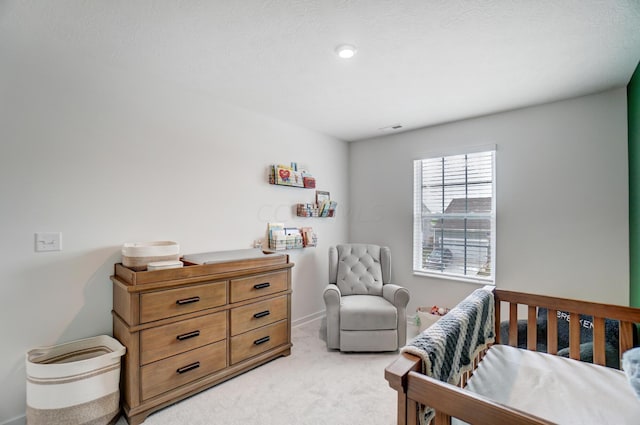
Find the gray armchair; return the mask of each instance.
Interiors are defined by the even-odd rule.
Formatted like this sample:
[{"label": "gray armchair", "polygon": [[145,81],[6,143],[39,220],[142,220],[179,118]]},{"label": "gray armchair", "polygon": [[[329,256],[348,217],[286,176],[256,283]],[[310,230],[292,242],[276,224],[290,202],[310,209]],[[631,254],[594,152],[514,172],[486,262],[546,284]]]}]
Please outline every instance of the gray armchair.
[{"label": "gray armchair", "polygon": [[345,351],[395,351],[406,344],[406,307],[409,301],[409,292],[404,288],[390,283],[391,260],[389,248],[366,244],[344,244],[329,248],[329,283],[324,291],[324,301],[326,306],[327,326],[327,348]]}]

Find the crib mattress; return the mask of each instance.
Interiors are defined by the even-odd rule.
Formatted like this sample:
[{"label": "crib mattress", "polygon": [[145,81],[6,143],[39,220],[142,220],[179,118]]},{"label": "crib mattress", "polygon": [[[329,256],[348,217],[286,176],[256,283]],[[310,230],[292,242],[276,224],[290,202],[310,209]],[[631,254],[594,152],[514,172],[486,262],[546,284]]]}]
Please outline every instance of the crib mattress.
[{"label": "crib mattress", "polygon": [[625,425],[638,424],[640,420],[640,400],[636,396],[623,371],[543,353],[539,353],[504,345],[494,345],[488,352],[467,384],[467,389],[501,403],[562,425],[608,424]]}]

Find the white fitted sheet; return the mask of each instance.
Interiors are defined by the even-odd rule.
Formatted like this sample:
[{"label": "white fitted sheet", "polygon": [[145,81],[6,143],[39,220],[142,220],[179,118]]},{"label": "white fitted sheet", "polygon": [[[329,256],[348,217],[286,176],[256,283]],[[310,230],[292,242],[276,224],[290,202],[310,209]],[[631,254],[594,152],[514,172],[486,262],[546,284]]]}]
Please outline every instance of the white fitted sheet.
[{"label": "white fitted sheet", "polygon": [[494,345],[490,349],[469,381],[466,389],[508,406],[515,408],[562,425],[610,424],[623,425],[640,425],[640,400],[636,396],[623,371],[543,353],[539,353],[504,345]]}]

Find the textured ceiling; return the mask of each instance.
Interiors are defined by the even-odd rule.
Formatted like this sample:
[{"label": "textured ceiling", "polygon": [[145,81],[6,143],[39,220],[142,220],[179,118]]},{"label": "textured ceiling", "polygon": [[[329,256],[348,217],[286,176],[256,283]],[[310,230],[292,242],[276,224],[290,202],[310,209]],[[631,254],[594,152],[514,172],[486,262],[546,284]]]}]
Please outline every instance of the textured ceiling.
[{"label": "textured ceiling", "polygon": [[[17,1],[0,0],[0,38],[19,40],[22,46],[65,49],[84,61],[91,61],[107,68],[156,77],[207,94],[214,98],[348,141],[388,134],[379,128],[401,123],[401,131],[595,92],[626,85],[640,58],[640,0],[316,0],[201,0]],[[341,43],[356,44],[359,53],[349,61],[338,59],[333,50]]]}]

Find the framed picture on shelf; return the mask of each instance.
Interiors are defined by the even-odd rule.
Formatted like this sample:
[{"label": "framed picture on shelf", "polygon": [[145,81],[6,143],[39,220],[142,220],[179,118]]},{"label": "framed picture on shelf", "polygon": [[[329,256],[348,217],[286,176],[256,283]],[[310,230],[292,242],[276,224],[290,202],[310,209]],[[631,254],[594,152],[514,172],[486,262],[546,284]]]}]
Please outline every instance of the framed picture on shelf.
[{"label": "framed picture on shelf", "polygon": [[330,199],[330,193],[327,191],[318,191],[317,189],[316,194],[316,204],[319,206],[323,204],[323,202],[331,200]]}]

